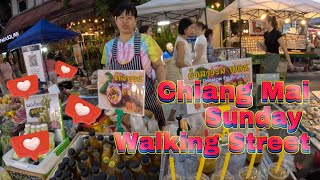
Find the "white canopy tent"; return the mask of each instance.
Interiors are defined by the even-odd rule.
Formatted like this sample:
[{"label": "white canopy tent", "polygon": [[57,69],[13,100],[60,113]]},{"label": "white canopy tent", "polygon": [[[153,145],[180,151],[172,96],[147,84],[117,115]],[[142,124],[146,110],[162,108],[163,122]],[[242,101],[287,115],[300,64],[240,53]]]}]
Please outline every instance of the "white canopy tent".
[{"label": "white canopy tent", "polygon": [[152,0],[148,2],[143,4],[136,7],[138,12],[138,18],[142,23],[143,24],[147,24],[156,23],[163,20],[169,20],[175,22],[185,17],[195,18],[197,19],[201,17],[202,10],[206,7],[206,5],[205,0]]}]

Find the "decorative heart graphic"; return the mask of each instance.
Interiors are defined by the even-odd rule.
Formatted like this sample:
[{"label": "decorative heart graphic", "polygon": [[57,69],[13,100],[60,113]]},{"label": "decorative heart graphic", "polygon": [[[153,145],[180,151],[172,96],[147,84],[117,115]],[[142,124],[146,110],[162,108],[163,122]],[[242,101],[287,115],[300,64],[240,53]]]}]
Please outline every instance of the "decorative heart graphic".
[{"label": "decorative heart graphic", "polygon": [[61,71],[66,74],[70,72],[71,69],[70,68],[63,65],[61,67]]},{"label": "decorative heart graphic", "polygon": [[86,106],[85,106],[81,103],[77,103],[75,106],[76,113],[80,116],[84,116],[89,114],[90,112],[90,108]]},{"label": "decorative heart graphic", "polygon": [[33,151],[37,149],[40,144],[40,142],[39,138],[35,137],[31,138],[33,139],[25,139],[23,142],[23,144],[26,149],[31,150]]},{"label": "decorative heart graphic", "polygon": [[17,88],[22,91],[26,91],[29,90],[30,86],[31,86],[31,84],[29,80],[26,80],[22,82],[18,82],[17,84]]}]

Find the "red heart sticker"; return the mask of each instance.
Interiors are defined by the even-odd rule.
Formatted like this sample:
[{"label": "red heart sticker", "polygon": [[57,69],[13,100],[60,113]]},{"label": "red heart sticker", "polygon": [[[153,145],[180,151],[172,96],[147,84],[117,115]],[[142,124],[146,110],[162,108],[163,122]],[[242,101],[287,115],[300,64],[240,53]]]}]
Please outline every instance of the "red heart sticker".
[{"label": "red heart sticker", "polygon": [[48,131],[40,131],[42,132],[38,132],[30,134],[29,134],[13,137],[11,139],[11,143],[14,150],[18,156],[18,157],[22,158],[27,157],[31,157],[32,160],[36,161],[39,155],[46,154],[49,150],[49,135]]},{"label": "red heart sticker", "polygon": [[62,78],[67,78],[72,79],[74,77],[78,70],[78,68],[72,66],[65,63],[61,61],[58,61],[55,66],[55,70],[56,74],[60,76]]},{"label": "red heart sticker", "polygon": [[66,114],[72,118],[73,118],[73,122],[74,124],[83,123],[87,125],[90,125],[95,122],[98,117],[99,117],[101,113],[101,109],[91,104],[75,95],[70,95],[67,101],[65,112]]},{"label": "red heart sticker", "polygon": [[38,76],[36,75],[30,75],[32,76],[28,76],[12,80],[10,80],[7,82],[7,86],[10,92],[13,97],[18,97],[22,96],[26,99],[30,98],[28,97],[30,96],[37,93],[38,91]]}]

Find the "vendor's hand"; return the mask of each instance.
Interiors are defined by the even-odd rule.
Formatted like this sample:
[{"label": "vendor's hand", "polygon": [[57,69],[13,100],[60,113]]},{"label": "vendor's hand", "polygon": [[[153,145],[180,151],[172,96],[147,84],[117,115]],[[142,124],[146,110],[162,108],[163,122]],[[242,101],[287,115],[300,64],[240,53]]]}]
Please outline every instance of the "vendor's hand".
[{"label": "vendor's hand", "polygon": [[291,63],[289,63],[289,67],[291,71],[294,71],[295,69],[294,65]]}]

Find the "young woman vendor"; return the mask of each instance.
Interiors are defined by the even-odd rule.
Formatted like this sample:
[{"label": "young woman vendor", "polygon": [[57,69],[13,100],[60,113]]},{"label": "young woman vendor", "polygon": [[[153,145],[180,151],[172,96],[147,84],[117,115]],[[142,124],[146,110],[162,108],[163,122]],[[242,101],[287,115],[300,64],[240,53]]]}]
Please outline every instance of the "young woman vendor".
[{"label": "young woman vendor", "polygon": [[264,69],[263,73],[276,73],[277,68],[280,61],[279,47],[281,46],[282,49],[289,64],[289,68],[294,71],[294,66],[292,63],[287,49],[281,32],[277,30],[278,24],[278,23],[275,16],[272,16],[268,15],[263,21],[265,29],[267,30],[264,35],[264,43],[260,43],[260,48],[266,52],[266,60],[264,65]]},{"label": "young woman vendor", "polygon": [[135,31],[137,23],[137,11],[134,5],[130,3],[119,5],[115,12],[115,21],[120,33],[120,36],[106,43],[101,63],[105,65],[110,70],[144,70],[146,74],[145,89],[145,109],[152,111],[157,119],[160,128],[165,125],[165,119],[161,104],[160,103],[157,98],[157,94],[155,84],[152,75],[152,71],[154,68],[158,82],[164,81],[166,74],[164,65],[161,59],[163,52],[154,39],[149,35],[137,33]]}]

